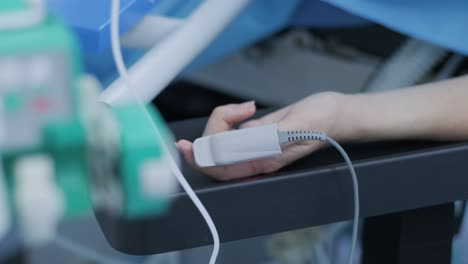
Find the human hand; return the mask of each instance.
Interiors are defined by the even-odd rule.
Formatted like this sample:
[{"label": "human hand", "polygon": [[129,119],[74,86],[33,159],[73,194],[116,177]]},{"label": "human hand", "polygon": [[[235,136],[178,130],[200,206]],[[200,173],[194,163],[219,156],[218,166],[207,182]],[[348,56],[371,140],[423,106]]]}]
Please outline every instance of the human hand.
[{"label": "human hand", "polygon": [[[338,115],[341,95],[336,93],[328,92],[312,95],[296,103],[264,116],[260,118],[249,121],[241,125],[240,128],[245,128],[264,125],[274,123],[278,125],[279,130],[306,130],[322,132],[332,137],[338,137],[337,131],[334,126]],[[185,140],[181,140],[177,142],[177,146],[183,155],[186,161],[194,168],[202,172],[219,180],[229,180],[247,177],[259,174],[272,173],[289,164],[309,154],[323,146],[323,142],[313,141],[307,141],[291,143],[282,147],[282,155],[274,157],[256,160],[235,164],[203,168],[199,168],[194,161],[193,146],[192,142]],[[203,135],[205,136],[214,134],[233,129],[236,124],[240,123],[253,116],[256,111],[255,102],[248,102],[241,104],[233,104],[216,107],[212,113],[208,121]]]}]

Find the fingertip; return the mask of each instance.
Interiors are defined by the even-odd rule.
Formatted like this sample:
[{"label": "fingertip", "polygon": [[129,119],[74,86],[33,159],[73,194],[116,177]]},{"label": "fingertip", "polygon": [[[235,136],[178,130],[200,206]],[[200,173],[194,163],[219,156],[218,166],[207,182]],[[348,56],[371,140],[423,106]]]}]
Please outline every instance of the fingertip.
[{"label": "fingertip", "polygon": [[187,163],[193,167],[196,167],[194,160],[193,147],[193,143],[187,140],[181,140],[177,142],[177,143],[179,150]]},{"label": "fingertip", "polygon": [[190,141],[182,139],[183,140],[179,140],[176,144],[177,147],[180,151],[185,152],[191,151],[192,147],[192,143]]},{"label": "fingertip", "polygon": [[230,130],[234,125],[247,119],[254,115],[256,111],[255,101],[244,102],[246,103],[236,104],[232,104],[221,106],[215,108],[207,123],[205,130],[203,134],[205,135],[209,135]]},{"label": "fingertip", "polygon": [[254,101],[249,101],[241,104],[240,105],[247,115],[253,115],[256,111],[256,102]]},{"label": "fingertip", "polygon": [[247,118],[251,116],[255,113],[256,110],[255,101],[249,101],[244,103],[228,105],[230,106],[230,111],[231,115],[226,119],[228,119],[227,121],[231,120],[231,119],[236,122],[240,121]]},{"label": "fingertip", "polygon": [[256,110],[256,103],[253,99],[252,101],[249,101],[245,103],[247,106],[249,110],[254,111]]}]

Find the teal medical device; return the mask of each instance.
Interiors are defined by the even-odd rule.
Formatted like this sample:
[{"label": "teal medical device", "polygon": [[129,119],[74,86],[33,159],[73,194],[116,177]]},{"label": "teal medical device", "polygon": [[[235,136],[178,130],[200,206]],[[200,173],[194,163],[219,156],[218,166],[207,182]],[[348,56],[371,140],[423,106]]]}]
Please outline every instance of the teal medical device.
[{"label": "teal medical device", "polygon": [[161,145],[154,136],[154,124],[164,136],[164,140],[173,141],[172,136],[157,111],[151,106],[147,106],[152,120],[141,113],[141,107],[136,104],[109,107],[97,102],[101,88],[95,79],[83,73],[80,50],[74,35],[56,19],[46,12],[40,1],[9,0],[0,2],[0,159],[1,163],[0,186],[0,238],[14,224],[18,224],[27,243],[36,244],[49,240],[57,224],[63,219],[84,216],[91,213],[93,208],[107,210],[130,219],[164,214],[168,207],[168,196],[178,186],[166,162]]}]

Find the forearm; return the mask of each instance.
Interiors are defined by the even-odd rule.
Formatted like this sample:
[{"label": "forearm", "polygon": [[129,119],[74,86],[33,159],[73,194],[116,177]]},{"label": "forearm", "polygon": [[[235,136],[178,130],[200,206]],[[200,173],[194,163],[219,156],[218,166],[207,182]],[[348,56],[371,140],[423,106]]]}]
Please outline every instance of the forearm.
[{"label": "forearm", "polygon": [[422,85],[390,92],[370,94],[346,95],[342,97],[336,131],[338,137],[345,141],[350,140],[381,140],[402,138],[448,140],[461,140],[468,139],[468,77],[461,77],[447,81]]}]

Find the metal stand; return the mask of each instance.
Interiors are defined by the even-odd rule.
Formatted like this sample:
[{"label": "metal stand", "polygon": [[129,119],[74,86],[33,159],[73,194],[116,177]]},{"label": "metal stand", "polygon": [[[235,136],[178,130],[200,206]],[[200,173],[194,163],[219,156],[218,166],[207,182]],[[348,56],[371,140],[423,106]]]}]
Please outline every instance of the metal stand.
[{"label": "metal stand", "polygon": [[362,264],[403,264],[426,263],[451,263],[452,240],[455,228],[454,203],[448,203],[440,205],[408,211],[392,214],[374,217],[366,219],[364,224]]}]

